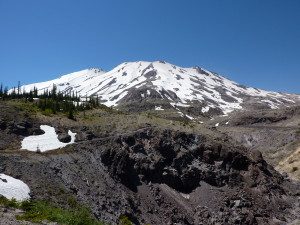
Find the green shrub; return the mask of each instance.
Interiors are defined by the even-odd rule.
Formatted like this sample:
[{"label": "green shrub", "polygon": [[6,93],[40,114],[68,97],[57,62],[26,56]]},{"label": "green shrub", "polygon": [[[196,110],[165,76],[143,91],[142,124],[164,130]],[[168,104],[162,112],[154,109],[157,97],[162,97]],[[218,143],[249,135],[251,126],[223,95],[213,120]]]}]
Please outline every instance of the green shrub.
[{"label": "green shrub", "polygon": [[27,203],[23,206],[22,204],[23,209],[26,210],[26,214],[16,216],[17,219],[22,220],[27,220],[33,222],[39,222],[43,220],[46,220],[63,224],[76,225],[103,225],[104,223],[96,220],[93,216],[91,210],[85,205],[80,205],[76,203],[73,208],[64,209],[63,207],[55,206],[51,203],[43,201],[37,202]]},{"label": "green shrub", "polygon": [[1,196],[0,200],[0,204],[9,207],[15,208],[19,208],[25,211],[25,214],[21,215],[16,215],[16,219],[29,221],[33,222],[38,223],[44,220],[52,221],[53,222],[57,222],[61,224],[74,225],[103,225],[106,223],[98,221],[94,218],[90,208],[85,205],[79,204],[75,198],[71,197],[68,198],[68,203],[71,208],[64,208],[57,206],[50,202],[43,201],[39,201],[35,202],[30,200],[28,200],[21,202],[14,200],[16,199],[9,200]]},{"label": "green shrub", "polygon": [[8,199],[4,197],[0,197],[0,204],[5,206],[14,208],[18,208],[20,205],[16,199],[14,199],[8,200]]},{"label": "green shrub", "polygon": [[49,108],[45,109],[46,110],[42,111],[42,114],[46,116],[50,116],[52,113],[53,115],[53,113],[52,109],[47,109]]},{"label": "green shrub", "polygon": [[298,170],[298,167],[292,167],[292,172],[294,172]]},{"label": "green shrub", "polygon": [[119,225],[133,225],[133,224],[126,215],[122,215],[119,219]]}]

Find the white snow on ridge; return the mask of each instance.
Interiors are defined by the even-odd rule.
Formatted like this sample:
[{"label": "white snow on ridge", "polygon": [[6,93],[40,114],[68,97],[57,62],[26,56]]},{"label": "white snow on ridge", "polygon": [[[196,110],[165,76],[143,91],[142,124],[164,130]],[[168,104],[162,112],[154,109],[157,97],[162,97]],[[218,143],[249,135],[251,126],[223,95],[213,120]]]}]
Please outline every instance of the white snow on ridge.
[{"label": "white snow on ridge", "polygon": [[[151,62],[138,61],[134,62],[123,63],[108,72],[96,69],[80,71],[66,75],[54,80],[30,85],[22,86],[21,90],[25,89],[27,92],[35,86],[42,92],[46,89],[51,90],[54,82],[58,91],[65,92],[75,91],[82,96],[98,95],[103,103],[108,106],[117,106],[121,99],[131,93],[129,89],[134,89],[147,87],[147,95],[153,94],[154,90],[159,94],[161,98],[169,102],[174,107],[179,106],[188,107],[195,102],[210,102],[209,108],[219,108],[225,115],[235,110],[240,110],[245,102],[242,96],[250,96],[254,97],[278,99],[279,100],[283,99],[293,104],[293,100],[289,100],[290,97],[298,98],[298,96],[273,92],[242,86],[224,77],[201,68],[183,68],[164,62],[159,61]],[[207,108],[205,107],[202,112],[206,112]],[[229,96],[231,100],[225,100]],[[274,105],[269,106],[274,108]]]},{"label": "white snow on ridge", "polygon": [[58,140],[58,136],[56,133],[54,128],[46,125],[41,125],[40,128],[46,132],[42,135],[30,136],[23,139],[21,149],[32,151],[37,151],[38,149],[42,152],[61,148],[66,146],[75,142],[75,139],[76,133],[72,133],[69,129],[68,133],[71,137],[71,141],[69,143],[65,143],[61,142]]},{"label": "white snow on ridge", "polygon": [[27,184],[26,184],[22,181],[14,178],[10,176],[4,174],[0,174],[0,195],[2,195],[8,199],[13,199],[13,198],[19,201],[23,201],[30,198],[29,192],[30,194],[30,189]]},{"label": "white snow on ridge", "polygon": [[53,80],[37,83],[22,86],[21,89],[22,93],[24,91],[28,93],[28,92],[33,91],[34,87],[38,88],[38,93],[41,94],[46,90],[51,91],[53,88],[53,84],[55,84],[57,88],[57,91],[65,92],[69,92],[66,90],[77,92],[83,96],[84,96],[88,93],[83,92],[85,86],[86,86],[91,88],[96,84],[94,83],[102,79],[102,75],[106,72],[100,69],[87,69],[80,71],[76,72],[61,76],[61,77]]}]

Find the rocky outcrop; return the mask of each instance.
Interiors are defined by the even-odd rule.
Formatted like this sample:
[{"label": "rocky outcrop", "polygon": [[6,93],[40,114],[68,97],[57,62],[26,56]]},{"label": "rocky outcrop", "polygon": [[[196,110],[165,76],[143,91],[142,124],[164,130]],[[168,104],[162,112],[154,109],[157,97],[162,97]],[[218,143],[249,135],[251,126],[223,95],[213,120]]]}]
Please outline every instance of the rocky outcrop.
[{"label": "rocky outcrop", "polygon": [[[282,208],[287,208],[288,203],[283,200],[287,198],[283,177],[264,161],[260,152],[256,151],[249,155],[242,147],[229,145],[225,143],[210,140],[206,137],[167,130],[161,133],[150,129],[130,136],[122,136],[115,140],[119,147],[105,149],[101,158],[102,162],[108,167],[110,174],[135,193],[143,183],[165,185],[180,193],[187,195],[198,193],[202,183],[218,189],[220,191],[226,189],[223,202],[215,202],[215,207],[222,208],[215,211],[211,208],[200,207],[202,203],[198,202],[200,208],[207,211],[206,216],[200,213],[192,216],[186,221],[178,218],[174,221],[186,224],[193,224],[198,220],[206,223],[221,222],[244,224],[266,224],[275,218],[285,221]],[[157,198],[161,206],[165,207],[164,198],[159,194]],[[229,217],[233,213],[237,217]],[[160,188],[156,187],[159,192]]]}]

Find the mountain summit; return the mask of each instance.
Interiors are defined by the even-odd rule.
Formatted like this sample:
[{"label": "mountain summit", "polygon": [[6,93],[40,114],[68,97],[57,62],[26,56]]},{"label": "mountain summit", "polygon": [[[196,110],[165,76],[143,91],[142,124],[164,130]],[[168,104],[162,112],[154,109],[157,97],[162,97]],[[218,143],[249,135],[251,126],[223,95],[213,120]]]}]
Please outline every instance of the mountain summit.
[{"label": "mountain summit", "polygon": [[39,91],[52,90],[53,84],[57,86],[57,90],[63,92],[75,92],[82,96],[98,96],[104,104],[108,106],[119,107],[123,105],[131,105],[137,103],[147,103],[150,108],[162,110],[166,108],[172,108],[176,110],[192,107],[201,114],[227,114],[235,110],[250,109],[278,108],[282,105],[293,105],[300,102],[300,95],[274,92],[272,92],[240,85],[222,76],[199,67],[187,68],[179,67],[163,61],[148,62],[140,61],[135,62],[126,62],[121,64],[110,71],[106,72],[100,69],[89,69],[65,75],[55,80],[32,84],[23,86],[22,90],[30,91],[35,86]]}]

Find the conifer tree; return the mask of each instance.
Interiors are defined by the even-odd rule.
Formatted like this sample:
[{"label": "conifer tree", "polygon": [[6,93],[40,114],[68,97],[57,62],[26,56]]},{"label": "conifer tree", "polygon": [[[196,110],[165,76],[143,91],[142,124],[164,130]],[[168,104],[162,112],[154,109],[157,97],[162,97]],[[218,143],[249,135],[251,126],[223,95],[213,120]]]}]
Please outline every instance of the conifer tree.
[{"label": "conifer tree", "polygon": [[4,96],[3,95],[3,85],[1,81],[0,92],[0,97]]},{"label": "conifer tree", "polygon": [[17,95],[20,96],[21,92],[20,88],[21,90],[20,81],[18,81],[18,91],[17,89],[18,93]]}]

